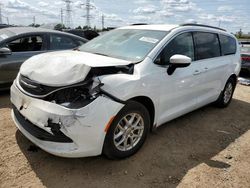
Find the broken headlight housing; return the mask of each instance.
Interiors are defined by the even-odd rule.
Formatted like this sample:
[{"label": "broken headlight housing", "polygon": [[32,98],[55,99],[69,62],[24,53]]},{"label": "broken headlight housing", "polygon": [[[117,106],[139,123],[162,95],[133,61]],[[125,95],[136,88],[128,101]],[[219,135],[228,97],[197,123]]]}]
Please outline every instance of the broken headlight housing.
[{"label": "broken headlight housing", "polygon": [[103,84],[102,85],[99,81],[97,82],[93,81],[93,79],[89,79],[86,81],[68,86],[60,87],[56,87],[46,86],[33,81],[21,75],[20,74],[19,80],[19,84],[21,88],[26,94],[31,96],[35,98],[37,98],[54,103],[64,106],[64,107],[76,109],[79,108],[86,106],[98,97],[100,92],[100,88]]},{"label": "broken headlight housing", "polygon": [[78,85],[65,88],[63,88],[50,94],[44,98],[44,100],[64,106],[68,108],[73,108],[75,109],[83,107],[87,105],[97,98],[100,94],[100,86],[101,88],[102,84],[94,84],[93,81],[92,82],[88,82],[83,84],[84,85]]}]

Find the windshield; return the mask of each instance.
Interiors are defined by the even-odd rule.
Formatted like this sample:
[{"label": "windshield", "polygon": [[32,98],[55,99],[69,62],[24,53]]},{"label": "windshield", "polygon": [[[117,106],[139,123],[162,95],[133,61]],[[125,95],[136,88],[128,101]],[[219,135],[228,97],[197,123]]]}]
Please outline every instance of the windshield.
[{"label": "windshield", "polygon": [[143,30],[135,29],[119,29],[108,32],[103,35],[96,38],[83,45],[78,49],[81,51],[88,52],[107,56],[117,58],[134,62],[138,62],[144,59],[149,52],[156,46],[158,42],[166,36],[168,32],[166,31]]},{"label": "windshield", "polygon": [[3,40],[15,35],[15,34],[5,29],[0,29],[0,42],[3,41]]}]

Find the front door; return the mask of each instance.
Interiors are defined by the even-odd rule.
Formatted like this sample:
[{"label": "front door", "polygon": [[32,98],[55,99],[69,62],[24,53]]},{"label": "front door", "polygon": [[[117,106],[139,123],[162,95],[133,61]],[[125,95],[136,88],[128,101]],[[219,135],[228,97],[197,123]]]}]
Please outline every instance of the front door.
[{"label": "front door", "polygon": [[166,71],[169,60],[171,56],[178,54],[187,56],[194,60],[194,49],[193,38],[191,33],[182,33],[177,36],[169,42],[160,55],[161,61],[163,65],[159,65],[159,69],[164,69],[164,71],[160,71],[158,76],[161,83],[160,88],[161,92],[159,106],[160,107],[158,120],[157,124],[159,125],[163,123],[195,109],[197,104],[197,99],[199,96],[202,88],[200,84],[201,76],[198,71],[200,68],[200,64],[193,62],[188,67],[182,68],[177,68],[172,75],[168,75]]}]

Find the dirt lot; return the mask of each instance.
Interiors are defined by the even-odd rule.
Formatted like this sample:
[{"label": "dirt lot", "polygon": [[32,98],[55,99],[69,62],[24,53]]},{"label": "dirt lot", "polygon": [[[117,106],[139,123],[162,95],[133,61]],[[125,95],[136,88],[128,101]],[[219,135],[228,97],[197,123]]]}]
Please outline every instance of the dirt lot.
[{"label": "dirt lot", "polygon": [[225,109],[219,109],[212,106],[207,106],[168,123],[150,135],[142,149],[135,155],[127,159],[118,161],[111,161],[102,156],[89,158],[69,159],[61,158],[53,156],[41,150],[33,151],[27,149],[32,145],[15,127],[10,116],[10,108],[9,95],[6,93],[0,95],[0,187],[53,187],[57,188],[66,187],[127,187],[203,187],[250,187],[250,87],[238,85],[231,105]]}]

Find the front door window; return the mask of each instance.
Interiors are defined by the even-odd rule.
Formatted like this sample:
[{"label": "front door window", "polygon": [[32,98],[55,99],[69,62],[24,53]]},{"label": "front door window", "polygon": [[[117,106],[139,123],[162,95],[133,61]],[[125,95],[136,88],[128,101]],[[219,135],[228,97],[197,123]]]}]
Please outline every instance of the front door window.
[{"label": "front door window", "polygon": [[11,49],[12,52],[20,52],[37,51],[42,51],[43,41],[41,36],[26,36],[28,37],[23,37],[10,42],[7,45],[7,47]]}]

